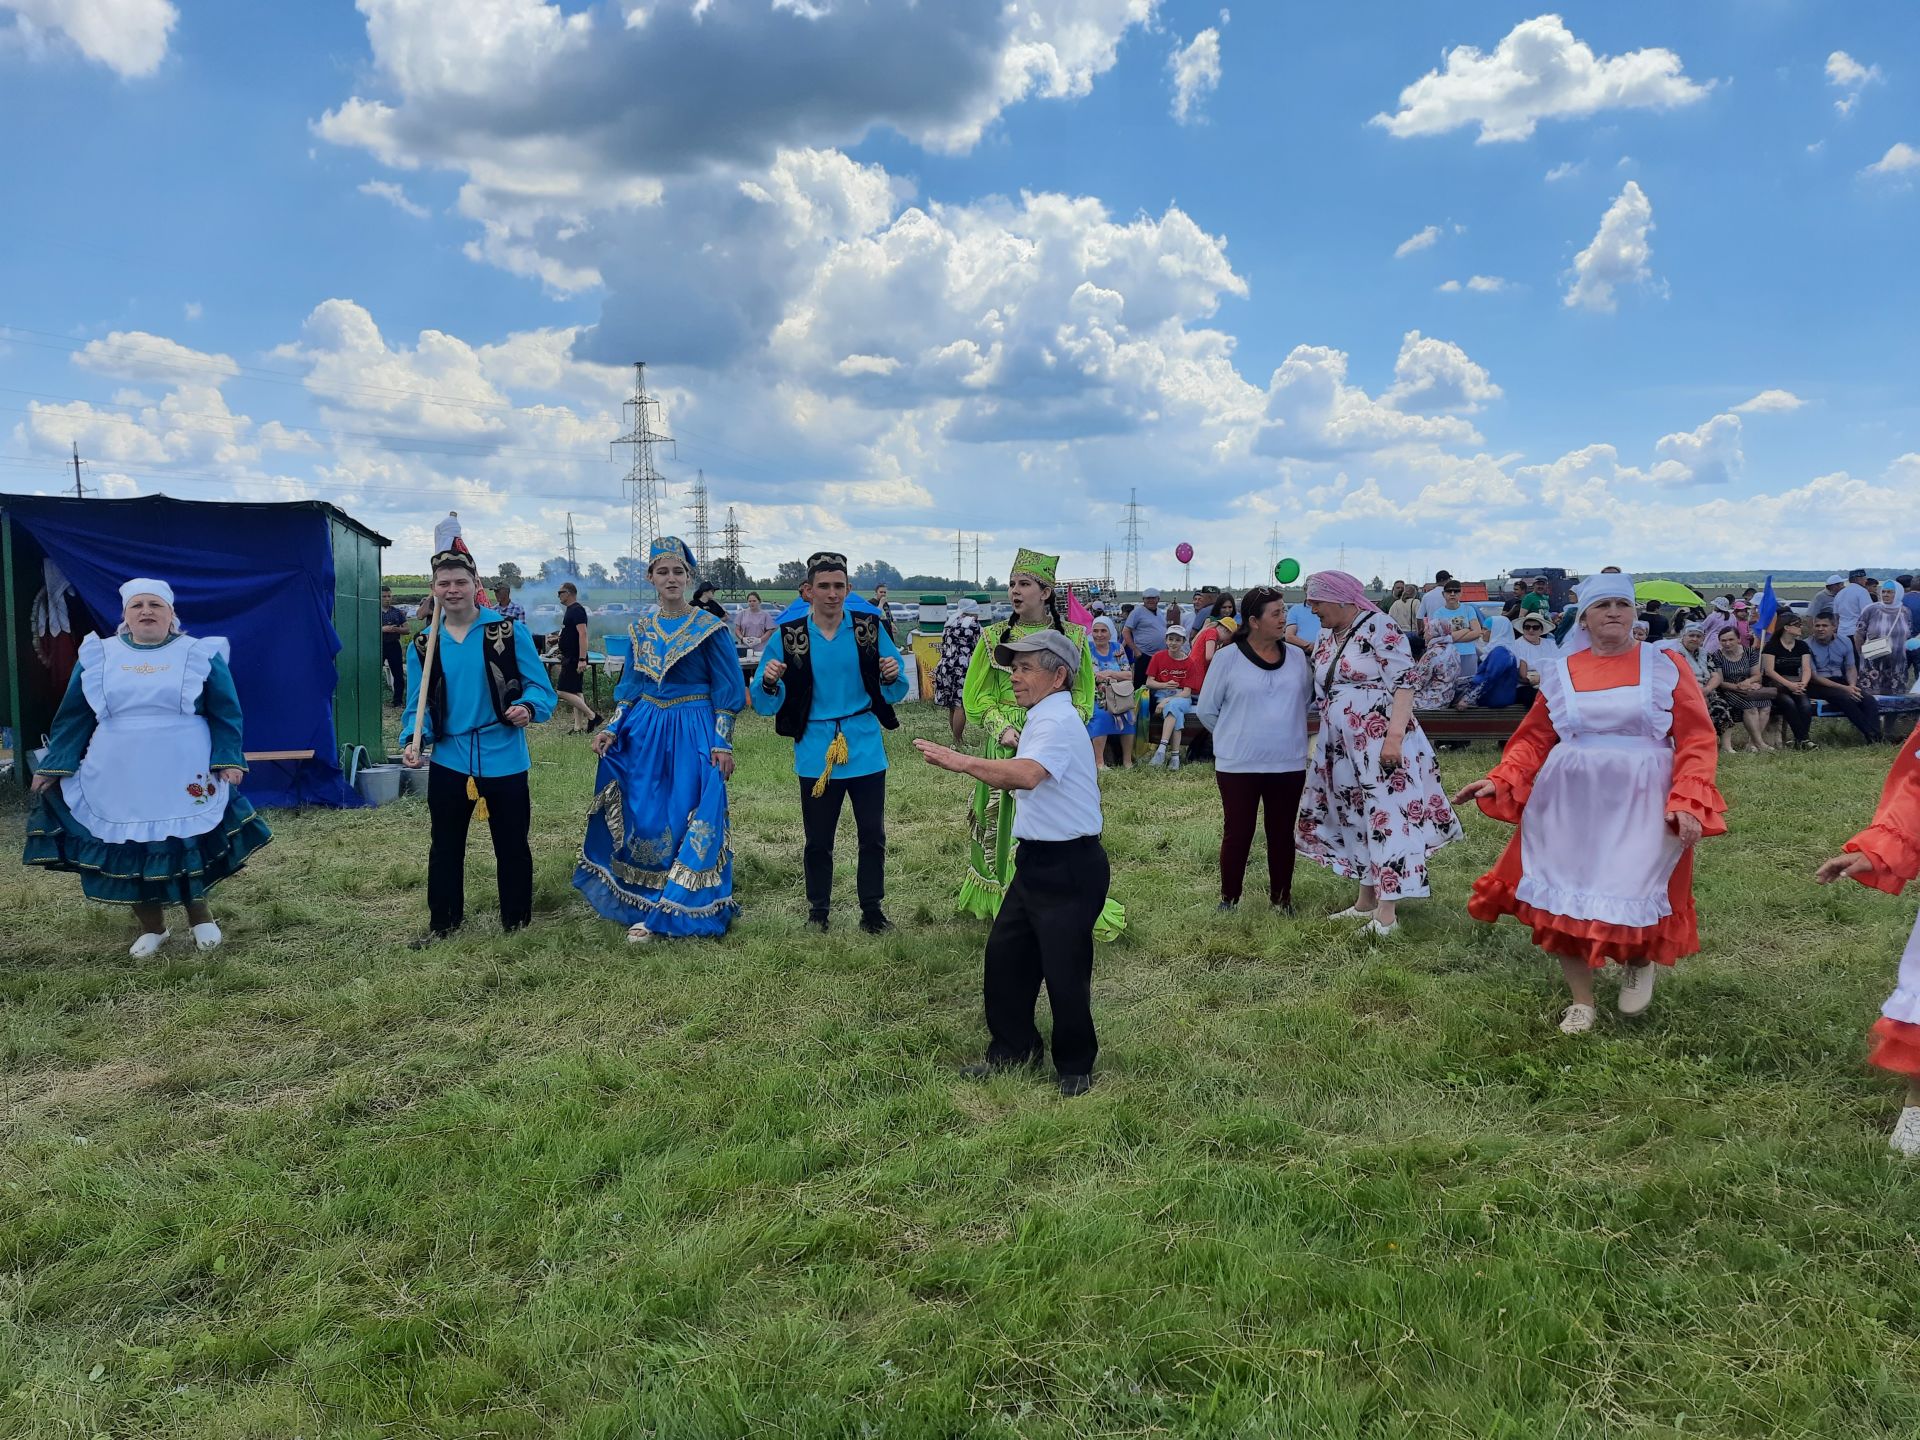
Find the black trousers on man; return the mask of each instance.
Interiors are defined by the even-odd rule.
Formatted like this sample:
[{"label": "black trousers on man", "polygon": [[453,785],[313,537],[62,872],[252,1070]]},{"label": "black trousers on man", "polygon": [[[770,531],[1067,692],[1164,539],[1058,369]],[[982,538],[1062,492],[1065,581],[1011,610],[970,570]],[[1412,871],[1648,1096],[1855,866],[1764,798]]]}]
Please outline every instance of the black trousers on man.
[{"label": "black trousers on man", "polygon": [[[453,768],[434,764],[429,768],[428,795],[431,832],[428,871],[428,895],[431,931],[442,936],[459,928],[464,919],[464,887],[468,833],[475,803],[467,794],[468,775]],[[533,862],[529,839],[531,807],[527,772],[476,779],[477,787],[489,810],[488,823],[496,861],[500,917],[503,930],[511,931],[531,923],[533,893]]]},{"label": "black trousers on man", "polygon": [[382,663],[390,671],[393,703],[396,708],[404,705],[406,689],[406,667],[402,643],[399,637],[389,636],[383,638],[382,651]]},{"label": "black trousers on man", "polygon": [[1037,1062],[1045,1049],[1034,1020],[1040,986],[1046,986],[1053,1021],[1052,1054],[1059,1075],[1090,1075],[1099,1049],[1089,999],[1094,956],[1094,927],[1106,901],[1110,877],[1109,860],[1097,835],[1059,842],[1021,841],[1015,857],[1015,876],[1006,893],[987,942],[984,972],[985,1013],[990,1037],[988,1060],[1000,1064]]},{"label": "black trousers on man", "polygon": [[1882,724],[1877,704],[1871,695],[1857,696],[1843,684],[1827,679],[1815,677],[1810,684],[1809,694],[1812,699],[1822,701],[1845,716],[1866,740],[1877,743],[1882,737]]},{"label": "black trousers on man", "polygon": [[829,779],[824,793],[816,799],[812,793],[818,777],[799,777],[804,838],[803,865],[809,910],[820,916],[831,910],[835,838],[844,800],[851,799],[858,845],[856,881],[858,900],[863,912],[879,910],[884,899],[886,844],[884,819],[886,771],[861,776]]}]

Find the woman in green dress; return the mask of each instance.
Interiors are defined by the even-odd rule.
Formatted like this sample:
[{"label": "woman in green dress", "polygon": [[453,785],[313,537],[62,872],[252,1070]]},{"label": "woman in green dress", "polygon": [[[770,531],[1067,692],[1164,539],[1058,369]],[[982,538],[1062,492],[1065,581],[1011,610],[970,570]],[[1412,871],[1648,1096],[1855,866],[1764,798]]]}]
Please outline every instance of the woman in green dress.
[{"label": "woman in green dress", "polygon": [[[961,699],[967,720],[985,730],[983,756],[1001,760],[1015,755],[1026,716],[1013,695],[1010,672],[994,663],[994,648],[1044,628],[1060,630],[1084,652],[1072,688],[1072,700],[1083,722],[1091,717],[1095,689],[1093,660],[1084,628],[1065,619],[1055,593],[1058,558],[1022,548],[1017,555],[1008,580],[1008,597],[1014,612],[1010,621],[987,627],[969,662]],[[996,915],[1013,876],[1015,792],[995,789],[979,782],[973,799],[968,870],[958,899],[959,912],[990,920]],[[1110,896],[1095,928],[1096,938],[1112,940],[1125,928],[1124,908]]]}]

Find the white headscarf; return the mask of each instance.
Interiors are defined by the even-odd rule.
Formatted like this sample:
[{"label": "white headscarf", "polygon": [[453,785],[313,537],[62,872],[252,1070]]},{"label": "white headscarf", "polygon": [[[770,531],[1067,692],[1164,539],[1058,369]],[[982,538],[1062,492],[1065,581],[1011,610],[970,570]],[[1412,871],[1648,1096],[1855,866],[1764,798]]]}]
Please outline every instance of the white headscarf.
[{"label": "white headscarf", "polygon": [[1562,647],[1563,656],[1569,656],[1590,649],[1592,637],[1582,624],[1587,608],[1603,599],[1624,599],[1631,603],[1635,601],[1635,582],[1632,576],[1619,573],[1602,573],[1587,578],[1579,588],[1579,602],[1571,628]]},{"label": "white headscarf", "polygon": [[120,586],[119,593],[124,605],[128,603],[137,595],[152,595],[162,599],[171,609],[175,602],[173,589],[165,581],[149,578],[134,578]]}]

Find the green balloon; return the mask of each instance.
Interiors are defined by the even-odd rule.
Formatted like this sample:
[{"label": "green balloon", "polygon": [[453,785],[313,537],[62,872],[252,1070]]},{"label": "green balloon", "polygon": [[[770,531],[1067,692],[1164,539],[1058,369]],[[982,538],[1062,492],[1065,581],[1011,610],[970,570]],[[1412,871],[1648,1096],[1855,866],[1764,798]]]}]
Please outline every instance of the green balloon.
[{"label": "green balloon", "polygon": [[1274,573],[1277,581],[1282,584],[1289,584],[1294,582],[1300,577],[1301,567],[1297,560],[1290,558],[1282,559],[1276,566]]}]

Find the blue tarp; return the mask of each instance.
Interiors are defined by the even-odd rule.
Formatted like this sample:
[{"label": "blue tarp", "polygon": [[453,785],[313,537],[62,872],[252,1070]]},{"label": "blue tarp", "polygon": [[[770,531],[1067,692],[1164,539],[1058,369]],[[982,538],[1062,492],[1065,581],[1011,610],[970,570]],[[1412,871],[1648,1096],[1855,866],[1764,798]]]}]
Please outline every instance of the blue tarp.
[{"label": "blue tarp", "polygon": [[342,645],[332,622],[335,580],[327,513],[319,508],[189,505],[154,496],[150,501],[116,502],[79,507],[9,507],[14,521],[55,561],[98,619],[115,623],[122,612],[119,586],[134,576],[163,579],[174,589],[176,613],[189,634],[226,637],[231,646],[231,667],[244,714],[244,746],[249,751],[312,750],[313,760],[254,765],[242,789],[256,806],[324,805],[348,808],[361,803],[341,772],[333,715],[337,654]]}]

